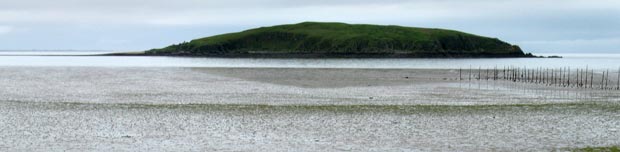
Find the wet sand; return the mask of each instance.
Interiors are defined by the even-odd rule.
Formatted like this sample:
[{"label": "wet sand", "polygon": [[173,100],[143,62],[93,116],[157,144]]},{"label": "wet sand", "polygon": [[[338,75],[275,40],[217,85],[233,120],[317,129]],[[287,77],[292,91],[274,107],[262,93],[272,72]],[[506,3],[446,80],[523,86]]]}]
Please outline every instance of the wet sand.
[{"label": "wet sand", "polygon": [[[139,151],[158,150],[181,151],[361,151],[401,151],[405,150],[442,151],[532,151],[620,145],[620,107],[616,91],[593,92],[529,84],[517,84],[501,81],[458,81],[458,70],[408,69],[300,69],[256,68],[117,68],[87,67],[0,67],[0,138],[0,151],[46,151],[50,149],[74,151]],[[592,94],[606,96],[604,100],[593,100]]]}]

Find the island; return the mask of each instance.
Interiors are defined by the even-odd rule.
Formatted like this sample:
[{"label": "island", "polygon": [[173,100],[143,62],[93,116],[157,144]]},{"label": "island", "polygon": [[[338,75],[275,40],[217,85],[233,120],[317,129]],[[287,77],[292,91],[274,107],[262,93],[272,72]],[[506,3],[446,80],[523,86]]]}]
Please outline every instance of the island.
[{"label": "island", "polygon": [[[504,57],[535,57],[531,54],[523,52],[519,46],[513,45],[496,38],[492,38],[451,30],[428,28],[407,27],[390,25],[379,25],[309,22],[304,23],[257,28],[236,33],[232,33],[197,39],[163,48],[149,50],[140,55],[163,56],[221,57],[262,57],[285,58],[466,58],[493,57],[497,58]],[[132,54],[115,54],[118,55],[139,55],[132,52]]]}]

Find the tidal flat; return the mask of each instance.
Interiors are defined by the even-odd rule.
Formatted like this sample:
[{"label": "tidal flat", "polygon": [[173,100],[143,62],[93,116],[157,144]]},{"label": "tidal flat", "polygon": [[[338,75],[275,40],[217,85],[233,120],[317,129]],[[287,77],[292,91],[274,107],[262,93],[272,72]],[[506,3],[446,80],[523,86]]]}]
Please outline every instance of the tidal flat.
[{"label": "tidal flat", "polygon": [[459,80],[458,70],[412,69],[346,69],[286,68],[198,68],[64,67],[0,67],[0,139],[0,151],[7,151],[138,151],[371,151],[543,151],[618,146],[620,142],[620,106],[616,91],[595,91],[530,84],[519,84],[503,81],[479,81]]}]

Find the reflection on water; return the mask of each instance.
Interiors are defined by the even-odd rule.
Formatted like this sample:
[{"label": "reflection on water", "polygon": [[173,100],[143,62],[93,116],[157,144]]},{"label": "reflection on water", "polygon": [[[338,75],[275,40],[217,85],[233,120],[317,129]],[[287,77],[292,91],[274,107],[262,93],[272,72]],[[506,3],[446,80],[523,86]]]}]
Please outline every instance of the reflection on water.
[{"label": "reflection on water", "polygon": [[[477,67],[488,68],[492,67],[513,66],[554,68],[570,66],[571,67],[588,67],[598,69],[618,69],[620,66],[620,54],[559,54],[566,58],[512,58],[490,59],[379,59],[267,59],[245,58],[202,58],[180,57],[131,57],[109,56],[22,56],[30,54],[26,53],[21,56],[7,56],[6,51],[5,54],[0,54],[0,66],[84,66],[107,67],[262,67],[285,68],[406,68],[430,68],[447,69]],[[63,52],[47,52],[43,54],[47,54],[59,55]]]}]

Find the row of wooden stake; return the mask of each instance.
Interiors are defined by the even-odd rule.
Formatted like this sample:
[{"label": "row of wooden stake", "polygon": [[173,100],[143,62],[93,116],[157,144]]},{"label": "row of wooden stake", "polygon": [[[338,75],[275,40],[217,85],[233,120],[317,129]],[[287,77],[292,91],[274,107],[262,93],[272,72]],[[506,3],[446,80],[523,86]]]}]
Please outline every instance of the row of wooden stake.
[{"label": "row of wooden stake", "polygon": [[590,69],[587,67],[583,69],[578,68],[573,70],[569,67],[557,68],[536,68],[532,69],[510,66],[506,66],[500,69],[496,67],[492,69],[482,69],[480,66],[477,70],[470,67],[467,72],[467,78],[463,77],[464,72],[463,68],[459,68],[459,80],[463,81],[464,80],[485,80],[487,81],[492,80],[496,81],[501,80],[516,82],[540,84],[551,86],[579,88],[599,89],[604,90],[620,90],[620,67],[618,70],[615,85],[612,77],[610,77],[610,70],[605,70],[599,75],[596,74],[594,69]]}]

